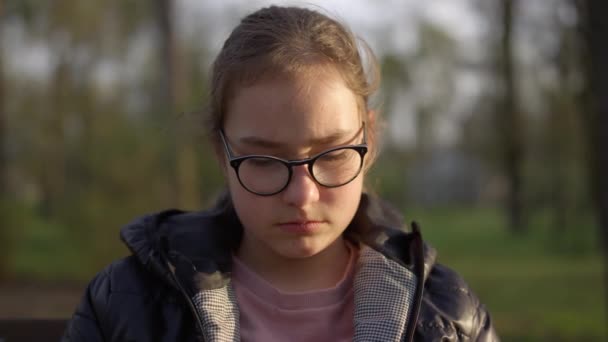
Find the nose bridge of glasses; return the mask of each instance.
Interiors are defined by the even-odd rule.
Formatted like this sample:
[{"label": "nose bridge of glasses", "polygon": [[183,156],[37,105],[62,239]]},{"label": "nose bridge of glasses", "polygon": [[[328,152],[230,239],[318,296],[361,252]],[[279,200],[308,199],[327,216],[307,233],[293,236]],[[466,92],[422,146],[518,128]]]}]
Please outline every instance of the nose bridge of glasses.
[{"label": "nose bridge of glasses", "polygon": [[307,159],[293,160],[288,161],[288,165],[292,167],[294,167],[304,165],[311,165],[313,162],[314,158],[305,158]]},{"label": "nose bridge of glasses", "polygon": [[308,171],[308,176],[314,179],[313,170],[313,164],[316,159],[316,157],[310,157],[312,158],[308,158],[297,160],[292,160],[287,162],[288,165],[291,170],[292,175],[293,174],[295,168],[301,166],[305,166]]},{"label": "nose bridge of glasses", "polygon": [[293,164],[291,169],[290,178],[286,187],[288,192],[292,192],[294,191],[301,192],[303,191],[309,193],[313,191],[311,187],[316,188],[319,184],[312,172],[311,162],[298,161],[298,164]]},{"label": "nose bridge of glasses", "polygon": [[294,178],[294,176],[298,177],[299,172],[298,171],[299,169],[304,172],[304,177],[309,177],[313,180],[316,180],[313,174],[313,170],[312,165],[314,161],[314,158],[307,158],[305,159],[289,161],[288,164],[291,171],[291,177],[289,178]]}]

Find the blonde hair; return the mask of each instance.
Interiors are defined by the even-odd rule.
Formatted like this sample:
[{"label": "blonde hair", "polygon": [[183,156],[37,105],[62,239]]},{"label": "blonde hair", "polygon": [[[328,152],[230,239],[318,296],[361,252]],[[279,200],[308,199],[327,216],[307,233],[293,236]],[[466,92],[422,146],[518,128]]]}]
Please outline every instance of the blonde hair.
[{"label": "blonde hair", "polygon": [[[215,147],[219,145],[219,131],[223,126],[226,112],[235,91],[239,86],[250,85],[263,78],[274,77],[279,74],[294,74],[307,72],[317,67],[334,67],[339,73],[350,90],[356,95],[361,115],[366,123],[367,134],[369,149],[366,167],[372,164],[377,154],[377,117],[370,107],[370,98],[377,90],[380,77],[379,69],[375,56],[364,41],[356,39],[346,26],[324,14],[306,8],[270,6],[256,11],[244,17],[228,37],[213,64],[210,83],[210,100],[206,121],[208,133]],[[360,50],[366,54],[366,65],[361,57]]]}]

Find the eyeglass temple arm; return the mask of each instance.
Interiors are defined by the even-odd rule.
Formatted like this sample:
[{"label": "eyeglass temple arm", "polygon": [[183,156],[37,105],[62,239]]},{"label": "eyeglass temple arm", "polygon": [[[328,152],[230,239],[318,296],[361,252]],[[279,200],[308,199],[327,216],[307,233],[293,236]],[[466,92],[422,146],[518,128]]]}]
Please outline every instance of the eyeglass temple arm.
[{"label": "eyeglass temple arm", "polygon": [[219,132],[220,137],[222,141],[226,151],[228,154],[229,159],[233,159],[234,158],[234,154],[227,142],[227,141],[223,132],[224,131],[220,129]]},{"label": "eyeglass temple arm", "polygon": [[367,137],[366,122],[364,121],[362,122],[363,136],[363,144],[367,144]]}]

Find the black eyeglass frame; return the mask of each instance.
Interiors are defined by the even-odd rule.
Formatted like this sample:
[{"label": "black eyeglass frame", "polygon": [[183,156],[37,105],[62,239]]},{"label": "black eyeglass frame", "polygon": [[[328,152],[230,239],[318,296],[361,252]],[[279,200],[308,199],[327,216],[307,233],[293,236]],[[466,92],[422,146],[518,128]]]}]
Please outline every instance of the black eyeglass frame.
[{"label": "black eyeglass frame", "polygon": [[[321,152],[309,158],[297,160],[287,160],[273,156],[257,154],[241,156],[235,156],[226,139],[223,129],[220,129],[219,133],[227,155],[229,163],[234,170],[242,187],[251,193],[261,196],[270,196],[278,194],[288,187],[293,174],[293,166],[308,165],[308,170],[314,181],[321,186],[329,188],[335,188],[343,186],[353,181],[361,172],[363,168],[364,158],[368,150],[366,131],[364,122],[362,123],[363,137],[363,142],[360,144],[337,146]],[[285,165],[288,170],[288,176],[284,186],[272,193],[259,193],[248,188],[241,179],[239,172],[240,165],[245,161],[254,158],[266,158],[278,161]],[[320,182],[315,176],[313,170],[313,166],[316,160],[329,153],[344,149],[351,149],[357,151],[361,158],[358,172],[350,180],[338,185],[326,185]]]}]

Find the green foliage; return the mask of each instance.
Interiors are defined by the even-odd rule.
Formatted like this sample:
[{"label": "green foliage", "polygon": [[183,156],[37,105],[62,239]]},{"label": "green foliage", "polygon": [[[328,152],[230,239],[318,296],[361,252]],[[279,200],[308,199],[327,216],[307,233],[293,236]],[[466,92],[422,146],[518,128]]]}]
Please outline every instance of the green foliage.
[{"label": "green foliage", "polygon": [[8,267],[9,272],[18,278],[32,278],[40,280],[57,280],[82,277],[91,273],[85,268],[90,257],[77,237],[70,234],[66,226],[49,220],[37,214],[35,208],[19,203],[14,203],[6,206],[6,215],[4,223],[9,229],[10,252]]},{"label": "green foliage", "polygon": [[[157,19],[152,5],[117,1],[90,3],[63,0],[50,5],[31,1],[7,3],[6,22],[21,24],[20,44],[42,44],[52,57],[47,76],[32,82],[31,75],[5,70],[6,103],[1,104],[6,113],[8,165],[7,171],[11,184],[8,194],[0,194],[9,205],[10,225],[3,224],[0,246],[9,266],[0,270],[1,276],[43,279],[87,279],[104,265],[127,252],[118,241],[119,228],[139,215],[172,207],[199,208],[192,203],[208,202],[220,189],[221,177],[214,158],[201,143],[200,112],[192,115],[176,114],[203,106],[206,91],[205,72],[200,71],[208,57],[199,42],[176,43],[176,79],[181,79],[179,103],[169,109],[159,103],[159,70],[168,67],[158,62],[158,47],[148,47],[140,41],[152,38],[155,45]],[[202,182],[182,182],[192,195],[190,203],[177,203],[175,187],[178,161],[188,181],[201,176]]]},{"label": "green foliage", "polygon": [[367,180],[366,184],[369,192],[375,193],[392,203],[399,204],[403,204],[407,202],[406,194],[407,168],[403,165],[407,165],[408,155],[397,151],[383,151],[372,168],[367,176]]}]

